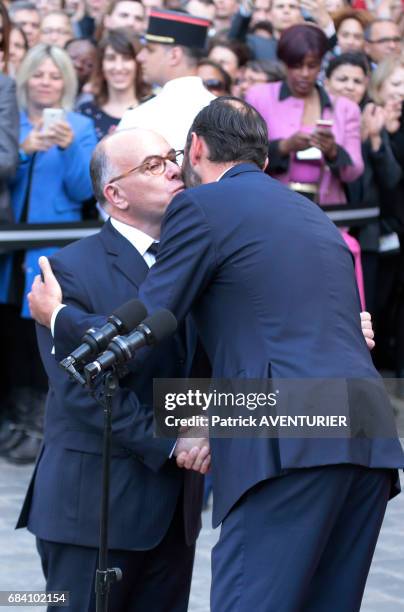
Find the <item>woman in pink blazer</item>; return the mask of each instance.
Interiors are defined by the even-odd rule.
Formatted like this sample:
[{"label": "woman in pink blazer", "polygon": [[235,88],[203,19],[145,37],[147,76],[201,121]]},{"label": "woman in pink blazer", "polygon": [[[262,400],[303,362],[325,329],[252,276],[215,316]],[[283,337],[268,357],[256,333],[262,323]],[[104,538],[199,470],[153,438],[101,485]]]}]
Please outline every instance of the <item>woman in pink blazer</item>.
[{"label": "woman in pink blazer", "polygon": [[[283,32],[278,45],[278,57],[286,66],[286,79],[280,82],[255,85],[247,92],[246,100],[259,111],[266,121],[270,138],[269,157],[269,174],[321,205],[347,203],[343,184],[356,180],[362,173],[364,168],[361,152],[360,119],[360,108],[353,102],[343,97],[333,98],[317,82],[322,59],[327,50],[328,42],[324,33],[316,26],[303,24],[290,27]],[[354,256],[358,285],[363,303],[363,282],[359,244],[343,230],[343,235]]]}]

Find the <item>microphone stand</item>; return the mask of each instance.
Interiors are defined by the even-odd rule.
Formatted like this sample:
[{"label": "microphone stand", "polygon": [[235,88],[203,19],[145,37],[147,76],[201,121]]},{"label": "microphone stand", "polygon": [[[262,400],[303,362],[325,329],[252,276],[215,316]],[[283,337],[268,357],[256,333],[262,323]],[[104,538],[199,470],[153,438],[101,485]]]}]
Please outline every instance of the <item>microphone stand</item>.
[{"label": "microphone stand", "polygon": [[98,567],[96,571],[95,589],[96,595],[96,612],[108,612],[108,601],[111,584],[122,580],[122,572],[120,568],[108,568],[108,539],[109,505],[110,473],[112,421],[112,400],[119,384],[119,380],[117,372],[113,369],[105,374],[103,382],[104,412],[103,448],[102,459],[102,488],[100,522],[99,555]]}]

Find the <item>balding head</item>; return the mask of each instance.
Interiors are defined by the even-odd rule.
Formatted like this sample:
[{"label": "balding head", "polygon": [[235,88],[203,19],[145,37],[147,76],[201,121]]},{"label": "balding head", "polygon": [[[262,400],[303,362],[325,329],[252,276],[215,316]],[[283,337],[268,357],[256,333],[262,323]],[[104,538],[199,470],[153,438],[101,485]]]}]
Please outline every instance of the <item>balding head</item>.
[{"label": "balding head", "polygon": [[90,170],[95,196],[111,216],[125,223],[132,225],[154,237],[158,237],[161,220],[167,206],[176,193],[183,189],[180,169],[175,162],[163,159],[168,156],[174,159],[173,150],[164,138],[154,132],[140,128],[117,131],[101,140],[94,151],[90,166]]}]

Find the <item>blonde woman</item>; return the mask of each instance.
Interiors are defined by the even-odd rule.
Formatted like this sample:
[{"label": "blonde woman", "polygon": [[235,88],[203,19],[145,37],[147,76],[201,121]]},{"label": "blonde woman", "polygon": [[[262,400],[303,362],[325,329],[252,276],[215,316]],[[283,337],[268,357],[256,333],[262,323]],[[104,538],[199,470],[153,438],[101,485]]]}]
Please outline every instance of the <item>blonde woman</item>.
[{"label": "blonde woman", "polygon": [[[396,374],[400,379],[404,377],[404,210],[403,206],[404,192],[404,117],[402,110],[404,98],[404,57],[400,56],[387,58],[380,63],[372,75],[369,92],[374,102],[383,111],[384,125],[388,133],[389,142],[396,161],[400,165],[401,177],[394,189],[384,190],[382,194],[381,209],[384,252],[380,261],[378,295],[379,306],[375,318],[380,331],[378,336],[381,340],[378,348],[379,354],[387,361],[379,360],[381,367],[391,367],[392,359]],[[386,360],[387,355],[390,359],[390,363]],[[394,347],[393,354],[390,347]],[[404,385],[399,391],[403,391]]]},{"label": "blonde woman", "polygon": [[[82,201],[90,197],[92,193],[88,167],[92,151],[97,143],[92,121],[79,114],[71,112],[77,89],[77,80],[71,60],[64,50],[46,45],[37,45],[29,51],[21,64],[17,77],[17,94],[20,110],[20,161],[17,174],[12,184],[12,203],[16,222],[39,223],[51,223],[81,220]],[[29,288],[38,269],[36,261],[39,253],[29,251],[25,257],[26,287]],[[6,301],[10,278],[11,262],[7,257],[7,265],[0,273],[0,301]],[[56,113],[49,123],[48,109],[59,109],[59,117]],[[27,305],[24,298],[22,314],[29,316]]]},{"label": "blonde woman", "polygon": [[[92,121],[71,111],[77,88],[75,72],[68,54],[60,48],[38,45],[30,50],[22,62],[17,77],[17,93],[20,109],[20,159],[17,173],[11,184],[11,197],[14,219],[17,223],[40,224],[76,222],[81,220],[82,202],[91,196],[92,190],[89,172],[89,163],[92,151],[97,143]],[[0,256],[0,301],[7,311],[7,325],[13,341],[7,346],[11,352],[7,361],[9,372],[4,376],[12,381],[10,393],[20,422],[24,415],[30,420],[26,424],[28,438],[33,428],[37,430],[24,447],[11,450],[8,459],[21,462],[32,460],[39,445],[40,414],[43,408],[41,399],[47,387],[46,378],[37,353],[34,323],[30,318],[26,297],[35,276],[39,273],[38,258],[41,254],[52,255],[54,247],[20,251]],[[54,123],[49,124],[49,117],[53,114]]]},{"label": "blonde woman", "polygon": [[399,130],[402,111],[402,105],[404,101],[404,55],[388,57],[380,63],[374,71],[371,78],[369,89],[370,96],[375,103],[384,109],[385,122],[385,126],[389,133],[394,133]]}]

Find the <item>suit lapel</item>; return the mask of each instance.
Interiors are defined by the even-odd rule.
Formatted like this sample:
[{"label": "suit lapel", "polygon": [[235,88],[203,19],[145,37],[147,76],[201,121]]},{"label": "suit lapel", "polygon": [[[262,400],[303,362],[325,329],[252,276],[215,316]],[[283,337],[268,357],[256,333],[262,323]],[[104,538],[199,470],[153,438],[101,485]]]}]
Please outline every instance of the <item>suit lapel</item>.
[{"label": "suit lapel", "polygon": [[116,230],[108,219],[101,231],[101,239],[105,245],[106,251],[111,259],[112,266],[116,268],[134,287],[138,288],[145,279],[149,269],[143,258],[134,246]]}]

